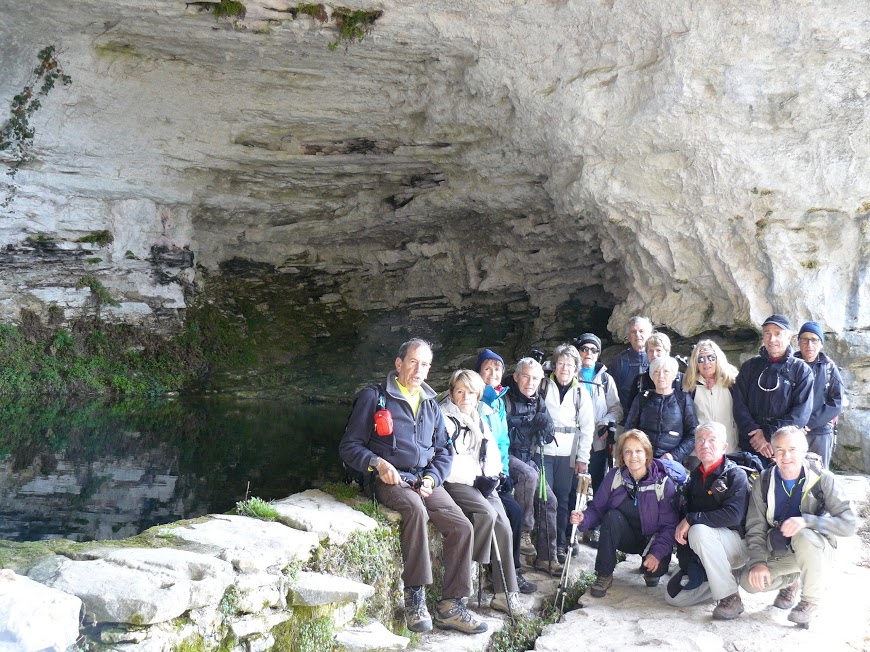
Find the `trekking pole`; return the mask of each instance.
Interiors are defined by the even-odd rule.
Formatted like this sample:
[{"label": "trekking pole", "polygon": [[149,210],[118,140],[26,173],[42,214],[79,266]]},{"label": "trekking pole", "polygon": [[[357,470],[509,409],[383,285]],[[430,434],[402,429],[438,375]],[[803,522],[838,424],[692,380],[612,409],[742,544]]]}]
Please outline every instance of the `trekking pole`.
[{"label": "trekking pole", "polygon": [[548,566],[548,575],[552,575],[552,561],[551,538],[548,511],[546,507],[548,497],[545,466],[544,464],[543,441],[541,441],[539,449],[540,453],[540,464],[539,487],[538,495],[541,507],[539,511],[543,512],[545,527],[545,537],[547,546]]},{"label": "trekking pole", "polygon": [[[568,588],[569,570],[573,555],[573,545],[576,537],[577,525],[572,525],[571,534],[568,544],[568,548],[565,563],[555,597],[554,606],[560,613],[564,613],[564,606]],[[591,476],[587,473],[582,473],[578,475],[578,485],[575,502],[575,511],[584,511],[587,500],[588,489],[591,483]]]},{"label": "trekking pole", "polygon": [[482,597],[482,593],[483,571],[482,564],[478,563],[478,585],[477,604],[479,609],[481,607]]},{"label": "trekking pole", "polygon": [[511,620],[512,624],[516,625],[516,619],[514,615],[506,583],[506,578],[499,548],[495,536],[495,532],[493,529],[492,538],[492,548],[499,571],[502,584],[503,591],[505,595],[508,610],[508,614]]}]

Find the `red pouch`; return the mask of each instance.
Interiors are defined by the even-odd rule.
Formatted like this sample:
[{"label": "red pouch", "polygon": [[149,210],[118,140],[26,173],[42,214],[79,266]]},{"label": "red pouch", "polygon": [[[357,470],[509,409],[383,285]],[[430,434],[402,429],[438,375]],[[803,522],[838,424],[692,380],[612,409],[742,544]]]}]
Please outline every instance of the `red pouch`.
[{"label": "red pouch", "polygon": [[393,434],[393,419],[390,411],[384,408],[383,408],[376,411],[374,415],[374,423],[375,431],[378,436],[388,436]]}]

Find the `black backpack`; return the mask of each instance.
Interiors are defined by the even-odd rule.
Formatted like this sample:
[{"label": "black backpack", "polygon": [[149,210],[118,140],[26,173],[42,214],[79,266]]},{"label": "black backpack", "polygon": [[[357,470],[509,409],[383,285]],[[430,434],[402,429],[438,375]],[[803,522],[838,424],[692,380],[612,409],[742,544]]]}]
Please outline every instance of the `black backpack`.
[{"label": "black backpack", "polygon": [[[351,467],[342,461],[344,472],[344,482],[347,484],[357,484],[362,492],[367,496],[374,499],[373,482],[374,476],[378,472],[372,469],[365,472],[361,472]],[[372,384],[365,389],[373,389],[378,392],[378,401],[376,405],[376,410],[384,408],[386,399],[385,394],[385,386],[381,384]],[[359,390],[354,397],[350,413],[345,424],[344,430],[346,433],[348,424],[363,390]],[[372,417],[370,436],[374,433],[374,417]]]}]

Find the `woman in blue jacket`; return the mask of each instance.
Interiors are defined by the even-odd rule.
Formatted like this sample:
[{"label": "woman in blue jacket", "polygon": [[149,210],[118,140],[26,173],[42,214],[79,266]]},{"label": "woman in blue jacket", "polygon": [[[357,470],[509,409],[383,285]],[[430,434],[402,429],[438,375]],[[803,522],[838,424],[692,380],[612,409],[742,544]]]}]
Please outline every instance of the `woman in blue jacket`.
[{"label": "woman in blue jacket", "polygon": [[644,579],[647,586],[654,587],[668,570],[679,517],[674,501],[675,487],[660,460],[653,458],[651,442],[641,430],[627,430],[619,440],[617,451],[619,467],[611,470],[605,477],[591,503],[584,512],[572,512],[571,521],[583,530],[601,526],[595,566],[597,577],[590,589],[592,597],[603,597],[612,585],[617,550],[643,556]]}]

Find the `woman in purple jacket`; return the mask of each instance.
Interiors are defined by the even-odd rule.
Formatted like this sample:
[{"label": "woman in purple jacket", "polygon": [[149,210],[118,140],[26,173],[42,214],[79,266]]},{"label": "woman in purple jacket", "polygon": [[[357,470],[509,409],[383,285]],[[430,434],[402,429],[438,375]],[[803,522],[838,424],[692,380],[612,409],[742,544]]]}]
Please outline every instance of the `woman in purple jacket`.
[{"label": "woman in purple jacket", "polygon": [[617,451],[619,467],[613,469],[606,475],[593,499],[584,512],[572,512],[571,521],[585,531],[600,525],[600,535],[595,567],[597,577],[590,589],[592,597],[603,597],[612,585],[617,550],[643,556],[644,578],[647,586],[656,586],[668,569],[679,516],[673,501],[675,486],[669,477],[661,460],[654,459],[652,447],[648,438],[642,431],[634,429],[625,432],[619,440]]}]

